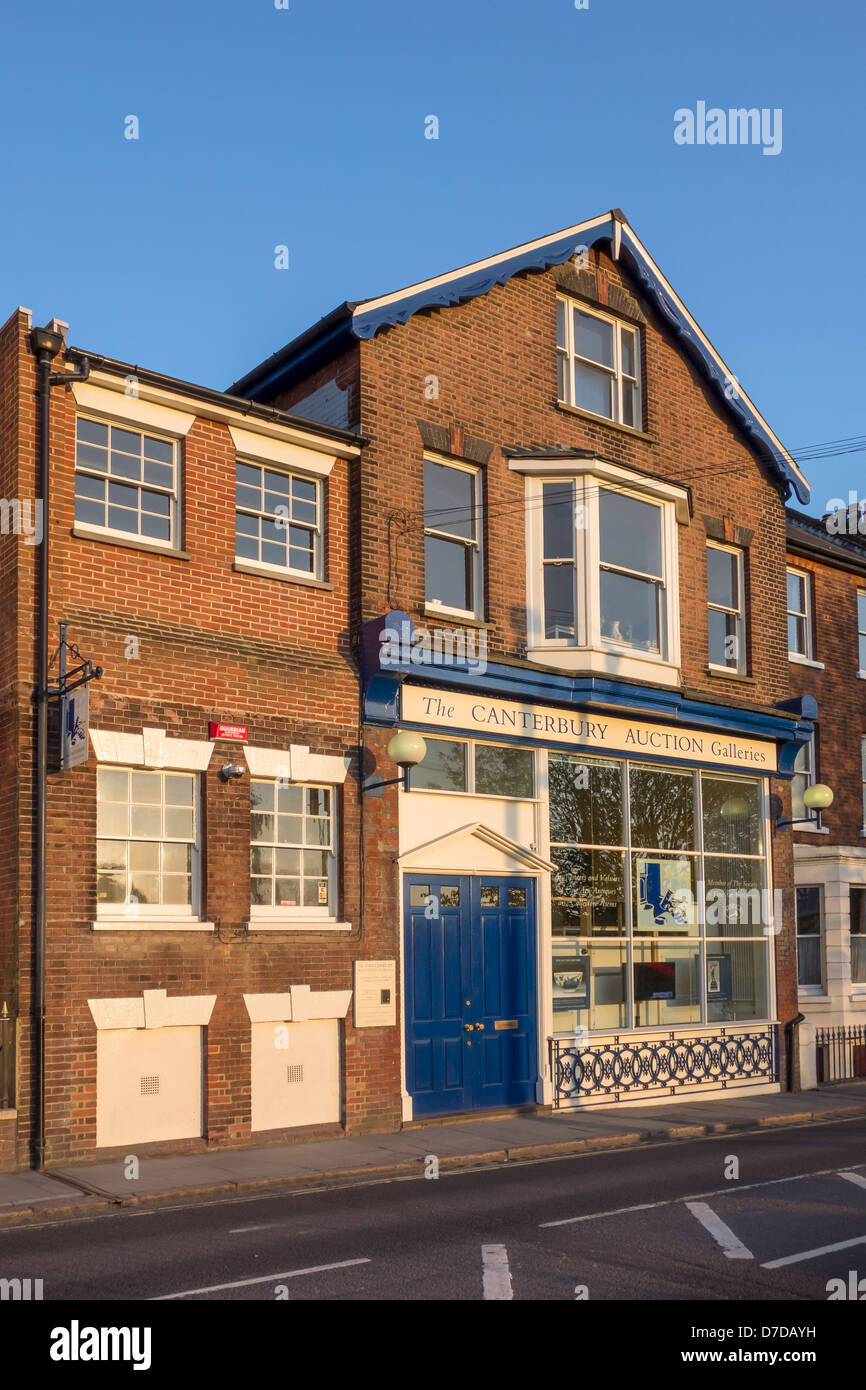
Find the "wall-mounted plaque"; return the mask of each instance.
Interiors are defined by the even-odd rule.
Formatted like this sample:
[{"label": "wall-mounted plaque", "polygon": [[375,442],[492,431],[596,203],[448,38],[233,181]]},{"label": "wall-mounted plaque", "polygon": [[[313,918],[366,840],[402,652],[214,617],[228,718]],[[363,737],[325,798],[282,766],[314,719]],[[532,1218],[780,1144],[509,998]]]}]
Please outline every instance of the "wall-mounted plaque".
[{"label": "wall-mounted plaque", "polygon": [[357,960],[354,967],[354,1026],[358,1028],[396,1025],[396,962],[392,960]]}]

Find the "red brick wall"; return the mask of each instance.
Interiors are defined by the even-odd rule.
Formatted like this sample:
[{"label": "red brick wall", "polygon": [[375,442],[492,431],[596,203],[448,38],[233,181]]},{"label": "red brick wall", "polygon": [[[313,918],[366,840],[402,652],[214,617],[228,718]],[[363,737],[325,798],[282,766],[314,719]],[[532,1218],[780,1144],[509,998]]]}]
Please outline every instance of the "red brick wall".
[{"label": "red brick wall", "polygon": [[[68,637],[106,674],[91,686],[91,727],[133,733],[147,726],[166,728],[168,736],[207,740],[209,719],[249,725],[250,743],[280,749],[303,743],[316,753],[352,756],[357,744],[358,695],[349,633],[349,464],[338,459],[327,485],[326,590],[233,572],[235,451],[226,425],[199,417],[184,442],[184,560],[73,536],[75,398],[61,388],[52,392],[52,514],[51,647],[61,618],[70,622]],[[202,915],[216,924],[215,934],[91,931],[96,915],[96,760],[65,774],[51,772],[48,791],[47,1162],[92,1155],[96,1121],[96,1034],[87,999],[138,996],[146,988],[165,988],[169,994],[217,994],[206,1041],[206,1143],[235,1144],[250,1139],[250,1025],[242,994],[282,991],[299,982],[320,989],[351,989],[354,958],[394,956],[393,928],[361,930],[359,808],[354,764],[338,798],[342,845],[339,915],[351,932],[249,933],[249,776],[224,784],[216,775],[224,760],[239,761],[238,744],[217,744],[202,786]],[[31,868],[30,772],[33,756],[33,721],[25,719],[16,735],[5,719],[0,724],[0,749],[23,809],[16,840],[12,802],[3,801],[3,844],[17,851],[21,902],[21,1013],[29,1007],[28,953],[32,927],[28,897]],[[362,1066],[349,1066],[344,1104],[348,1129],[395,1126],[399,1115],[399,1069],[393,1062],[377,1085],[362,1085]],[[12,426],[16,412],[32,422],[33,358],[24,354],[25,379],[16,402],[0,396],[5,458],[19,462],[23,495],[32,495],[37,478],[33,423],[17,445]],[[34,621],[21,619],[18,657],[8,642],[13,623],[0,630],[4,700],[33,687]],[[9,859],[0,858],[9,886],[0,931],[0,969],[9,955],[14,888]],[[33,614],[36,548],[31,547],[19,594],[21,614]],[[344,1028],[347,1055],[356,1060],[377,1038],[353,1033],[351,1011]],[[27,1093],[22,1087],[17,1160],[27,1161]],[[3,550],[0,579],[15,594]],[[138,659],[127,659],[129,637],[138,638]],[[7,329],[0,348],[9,352]]]},{"label": "red brick wall", "polygon": [[[835,801],[821,819],[829,834],[820,838],[820,844],[866,845],[860,832],[865,822],[861,781],[861,738],[866,735],[866,681],[858,679],[858,651],[857,592],[866,590],[866,574],[857,574],[818,560],[791,553],[788,558],[790,566],[811,574],[813,659],[824,664],[823,670],[790,662],[791,694],[812,693],[818,702],[816,778],[832,786]],[[795,832],[802,843],[815,843],[812,831]]]}]

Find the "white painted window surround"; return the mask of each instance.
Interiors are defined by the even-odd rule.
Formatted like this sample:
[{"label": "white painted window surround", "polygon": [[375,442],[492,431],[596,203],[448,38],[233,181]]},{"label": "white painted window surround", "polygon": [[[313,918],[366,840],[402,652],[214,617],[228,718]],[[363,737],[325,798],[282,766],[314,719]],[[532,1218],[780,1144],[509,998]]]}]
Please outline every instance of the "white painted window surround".
[{"label": "white painted window surround", "polygon": [[[689,493],[682,487],[642,475],[600,459],[575,458],[560,454],[543,457],[509,459],[509,468],[526,476],[527,646],[528,660],[570,671],[589,671],[624,679],[650,680],[663,685],[678,685],[680,658],[678,555],[678,526],[690,524]],[[661,519],[662,576],[666,631],[662,651],[648,651],[609,640],[602,637],[600,589],[600,549],[597,501],[602,488],[658,505]],[[575,637],[545,638],[544,619],[543,483],[575,481]]]},{"label": "white painted window surround", "polygon": [[[312,753],[307,745],[294,745],[281,749],[244,745],[243,750],[251,778],[272,780],[283,785],[292,784],[328,786],[332,789],[333,841],[336,862],[335,877],[339,879],[338,866],[339,827],[336,805],[336,788],[345,782],[351,760],[344,756]],[[250,910],[250,919],[246,927],[251,931],[315,931],[346,932],[351,930],[351,923],[340,921],[329,908],[285,908],[253,905]]]},{"label": "white painted window surround", "polygon": [[[208,766],[215,746],[211,741],[168,738],[164,729],[145,727],[139,735],[91,728],[90,733],[93,750],[99,763],[135,768],[203,772]],[[196,912],[178,907],[154,907],[148,904],[142,912],[131,914],[128,908],[106,907],[98,908],[96,921],[91,924],[94,931],[179,931],[212,932],[215,924],[201,920]]]}]

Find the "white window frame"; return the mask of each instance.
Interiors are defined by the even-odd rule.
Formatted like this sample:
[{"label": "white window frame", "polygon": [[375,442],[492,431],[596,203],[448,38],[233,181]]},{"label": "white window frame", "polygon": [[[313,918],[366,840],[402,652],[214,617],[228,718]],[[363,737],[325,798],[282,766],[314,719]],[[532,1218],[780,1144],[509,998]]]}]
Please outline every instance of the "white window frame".
[{"label": "white window frame", "polygon": [[861,735],[861,807],[863,824],[862,825],[861,833],[866,834],[866,735]]},{"label": "white window frame", "polygon": [[[860,615],[861,601],[866,608],[866,590],[857,590],[857,616],[858,638],[858,673],[862,678],[866,679],[866,668],[860,660],[860,652],[866,639],[866,615],[861,619]],[[866,821],[866,815],[863,820]]]},{"label": "white window frame", "polygon": [[[602,312],[568,296],[558,295],[556,303],[565,305],[565,343],[557,342],[558,373],[557,394],[561,403],[627,429],[643,430],[643,390],[641,376],[642,339],[639,325]],[[574,310],[612,326],[614,366],[610,368],[576,353],[574,347]],[[574,398],[574,365],[576,360],[598,371],[607,372],[611,380],[612,413],[608,415],[599,414],[585,406],[577,405]],[[623,372],[622,331],[633,333],[635,343],[635,377],[626,377]],[[632,382],[635,392],[635,424],[628,424],[623,417],[623,381]],[[565,394],[559,393],[564,378]]]},{"label": "white window frame", "polygon": [[[815,734],[809,740],[801,746],[801,750],[807,750],[807,759],[808,765],[806,769],[796,772],[794,776],[805,776],[804,791],[817,782],[816,756],[817,752]],[[796,833],[825,833],[820,824],[820,814],[819,812],[816,823],[806,822],[791,827]],[[795,809],[792,803],[792,820],[795,814]],[[805,814],[809,814],[808,807]]]},{"label": "white window frame", "polygon": [[[328,884],[329,904],[325,906],[304,906],[301,902],[296,907],[254,904],[250,901],[250,927],[266,925],[302,925],[312,928],[331,928],[339,925],[338,906],[340,855],[340,838],[338,785],[318,781],[301,781],[290,779],[286,785],[329,791],[330,796],[331,843],[328,870]],[[274,779],[254,773],[249,782],[270,782],[274,785]],[[250,824],[247,837],[251,849],[259,842],[252,841]],[[248,883],[253,876],[248,865]],[[306,847],[312,850],[323,847],[311,845]],[[282,846],[282,848],[300,848],[302,853],[304,847]],[[250,818],[253,813],[250,806]]]},{"label": "white window frame", "polygon": [[[182,460],[181,439],[177,437],[134,420],[127,421],[99,415],[91,410],[78,409],[75,416],[75,456],[74,479],[80,475],[93,477],[135,488],[139,494],[139,522],[141,515],[141,490],[149,490],[169,497],[169,519],[170,537],[169,541],[145,535],[141,530],[133,532],[105,525],[78,520],[75,516],[75,485],[73,481],[73,522],[75,531],[95,538],[108,537],[171,552],[179,550],[182,531]],[[78,423],[81,419],[109,428],[109,454],[112,429],[118,429],[148,437],[171,446],[174,481],[172,490],[162,486],[103,473],[91,466],[78,464]],[[106,517],[108,504],[106,500]]]},{"label": "white window frame", "polygon": [[746,659],[746,605],[745,582],[745,559],[743,549],[714,541],[708,539],[707,550],[713,549],[735,556],[737,563],[737,582],[739,602],[739,609],[732,609],[711,601],[707,589],[707,609],[732,615],[736,618],[735,636],[737,656],[736,665],[721,664],[709,660],[708,664],[712,670],[730,674],[744,674],[747,668]]},{"label": "white window frame", "polygon": [[[788,644],[788,655],[789,661],[803,663],[811,663],[813,659],[812,606],[811,575],[808,571],[804,571],[790,565],[786,569],[786,628],[788,616],[805,620],[805,641],[806,649],[803,653],[792,651]],[[789,609],[787,605],[787,575],[793,575],[803,582],[805,611]]]},{"label": "white window frame", "polygon": [[[795,927],[797,987],[799,996],[824,995],[826,988],[826,920],[824,896],[824,885],[820,883],[795,884]],[[801,984],[799,978],[799,943],[801,936],[799,929],[799,921],[796,908],[797,890],[815,887],[818,891],[820,929],[818,933],[820,980],[817,984]],[[810,935],[802,939],[815,940],[814,936]]]},{"label": "white window frame", "polygon": [[449,606],[429,598],[427,593],[426,554],[424,562],[424,606],[430,613],[482,621],[484,612],[484,523],[482,470],[478,467],[427,451],[423,456],[422,471],[422,489],[423,485],[423,464],[427,462],[468,474],[473,478],[473,505],[475,517],[475,538],[471,540],[426,524],[426,510],[421,513],[425,516],[423,532],[426,550],[426,537],[432,536],[454,543],[462,543],[471,553],[471,584],[473,604],[471,608],[461,609]]},{"label": "white window frame", "polygon": [[[97,923],[122,925],[131,929],[149,926],[198,925],[211,930],[211,924],[201,923],[201,852],[202,846],[201,825],[201,774],[186,768],[140,766],[99,761],[99,770],[120,771],[151,774],[191,776],[193,780],[193,821],[195,834],[193,841],[147,840],[152,843],[179,843],[190,844],[190,892],[191,900],[189,904],[148,904],[142,903],[104,904],[96,902]],[[96,835],[95,839],[123,839],[128,844],[142,837],[104,836]]]},{"label": "white window frame", "polygon": [[[578,469],[573,462],[528,468],[526,460],[511,460],[512,469],[526,472],[527,598],[528,659],[572,669],[587,669],[646,680],[650,668],[653,678],[672,685],[678,684],[680,657],[678,549],[678,525],[689,517],[683,491],[654,480],[644,479],[616,466],[606,467],[593,460],[585,469]],[[665,651],[650,652],[602,638],[600,604],[600,546],[598,500],[600,487],[659,506],[661,518],[662,544],[662,581],[666,610],[663,628]],[[543,550],[543,483],[564,483],[570,478],[575,484],[575,639],[547,639],[544,634]]]},{"label": "white window frame", "polygon": [[[425,743],[444,742],[463,744],[467,748],[466,763],[466,787],[460,790],[412,786],[412,771],[409,772],[408,791],[413,794],[441,796],[470,796],[502,802],[517,801],[524,804],[533,804],[539,802],[538,779],[538,771],[536,763],[536,750],[522,745],[445,735],[432,735],[424,733]],[[475,751],[478,746],[515,748],[522,752],[530,754],[532,773],[532,794],[528,797],[475,791]]]},{"label": "white window frame", "polygon": [[[324,544],[324,480],[320,477],[273,463],[237,455],[235,462],[235,478],[237,482],[237,466],[242,465],[258,470],[263,474],[269,472],[291,479],[295,478],[313,485],[315,493],[316,520],[314,526],[304,522],[293,522],[290,517],[284,521],[287,545],[287,564],[277,565],[259,558],[255,559],[237,554],[237,514],[257,517],[261,519],[271,519],[267,513],[240,506],[235,497],[234,506],[235,548],[234,556],[236,563],[260,570],[264,573],[295,577],[301,579],[322,581],[324,577],[323,570]],[[313,570],[295,569],[288,562],[290,551],[287,532],[292,524],[313,533]],[[259,538],[259,553],[261,556],[261,538]],[[262,496],[266,491],[262,482]]]}]

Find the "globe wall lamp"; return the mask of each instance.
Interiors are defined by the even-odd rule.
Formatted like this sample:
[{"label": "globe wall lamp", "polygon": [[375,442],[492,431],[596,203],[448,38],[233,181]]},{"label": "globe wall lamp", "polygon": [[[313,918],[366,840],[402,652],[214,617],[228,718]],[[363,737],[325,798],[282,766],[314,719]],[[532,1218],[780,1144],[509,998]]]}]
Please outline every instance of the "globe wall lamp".
[{"label": "globe wall lamp", "polygon": [[833,791],[827,784],[816,783],[809,786],[804,790],[803,801],[807,811],[814,811],[815,815],[798,818],[779,818],[776,822],[775,829],[784,829],[801,824],[807,824],[820,827],[821,812],[826,809],[833,803],[834,797]]},{"label": "globe wall lamp", "polygon": [[423,761],[427,751],[426,742],[419,734],[408,732],[401,732],[392,737],[387,746],[387,752],[392,761],[402,770],[399,777],[366,784],[363,789],[366,792],[401,783],[404,789],[409,790],[409,771]]}]

